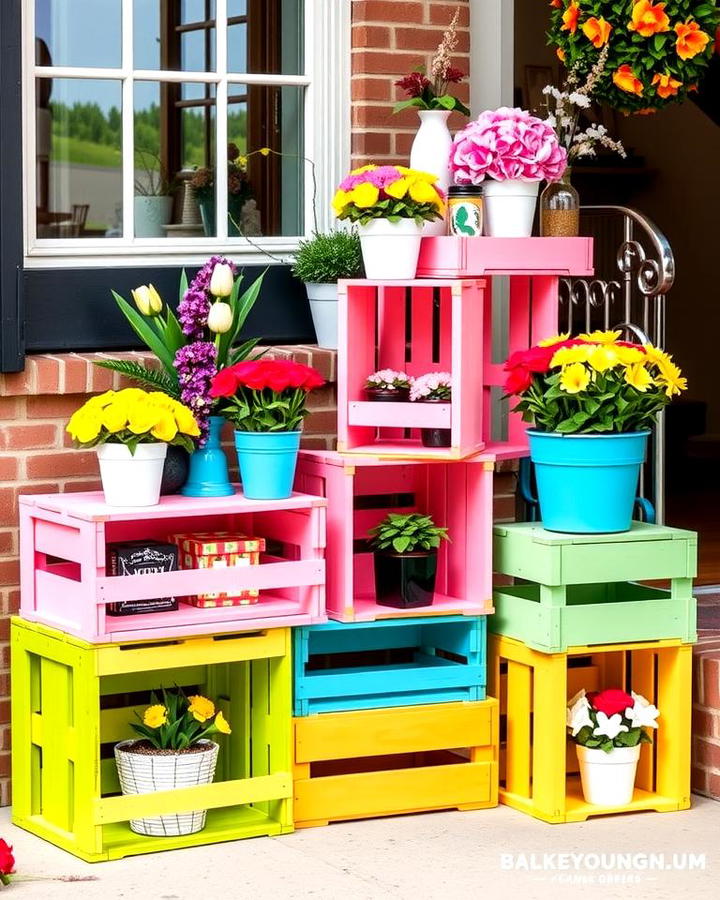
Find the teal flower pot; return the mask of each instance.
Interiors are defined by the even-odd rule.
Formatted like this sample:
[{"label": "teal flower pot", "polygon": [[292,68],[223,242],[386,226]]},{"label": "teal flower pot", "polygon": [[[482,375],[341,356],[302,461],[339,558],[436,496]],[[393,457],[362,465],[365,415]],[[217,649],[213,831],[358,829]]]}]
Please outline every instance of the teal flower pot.
[{"label": "teal flower pot", "polygon": [[235,430],[235,439],[243,491],[248,499],[265,500],[285,499],[291,496],[300,441],[301,432],[250,432]]},{"label": "teal flower pot", "polygon": [[210,416],[209,421],[209,429],[207,441],[204,446],[198,449],[190,455],[188,479],[180,494],[189,497],[218,497],[231,496],[235,493],[235,489],[229,480],[227,459],[221,445],[221,431],[225,420],[219,416]]},{"label": "teal flower pot", "polygon": [[641,467],[645,460],[649,431],[604,435],[567,435],[529,430],[530,457],[534,464],[543,527],[550,531],[581,534],[620,533],[630,530]]}]

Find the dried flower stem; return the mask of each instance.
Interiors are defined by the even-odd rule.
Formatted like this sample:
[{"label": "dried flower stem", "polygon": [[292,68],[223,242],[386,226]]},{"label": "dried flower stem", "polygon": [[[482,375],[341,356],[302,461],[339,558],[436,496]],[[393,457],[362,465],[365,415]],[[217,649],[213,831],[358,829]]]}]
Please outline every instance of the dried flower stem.
[{"label": "dried flower stem", "polygon": [[447,74],[451,66],[451,56],[458,44],[457,28],[459,21],[460,12],[458,7],[442,39],[432,60],[430,71],[434,79],[434,91],[437,96],[443,96],[448,88]]}]

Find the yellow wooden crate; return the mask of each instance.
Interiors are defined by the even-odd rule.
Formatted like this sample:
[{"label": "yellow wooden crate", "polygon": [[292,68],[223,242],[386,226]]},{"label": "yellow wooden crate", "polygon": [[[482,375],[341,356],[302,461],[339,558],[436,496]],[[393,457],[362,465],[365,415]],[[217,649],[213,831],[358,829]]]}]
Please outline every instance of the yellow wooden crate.
[{"label": "yellow wooden crate", "polygon": [[294,719],[294,806],[296,827],[325,826],[329,822],[444,809],[480,809],[497,806],[498,704],[493,698],[484,701],[434,704],[422,706],[322,714]]},{"label": "yellow wooden crate", "polygon": [[[585,821],[589,816],[645,810],[674,811],[690,807],[691,693],[692,645],[673,640],[569,648],[566,653],[546,654],[531,649],[517,640],[491,635],[489,645],[488,691],[499,698],[501,717],[500,768],[500,802],[550,823]],[[566,700],[583,687],[588,691],[614,687],[636,690],[660,708],[659,726],[652,745],[643,744],[633,800],[629,805],[619,808],[589,804],[583,798],[574,746],[566,732]]]}]

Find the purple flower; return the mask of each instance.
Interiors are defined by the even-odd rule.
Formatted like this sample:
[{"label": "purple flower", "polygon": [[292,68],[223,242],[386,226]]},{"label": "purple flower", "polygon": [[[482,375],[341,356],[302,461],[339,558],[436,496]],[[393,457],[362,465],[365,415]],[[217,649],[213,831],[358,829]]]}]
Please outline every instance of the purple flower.
[{"label": "purple flower", "polygon": [[215,345],[211,342],[200,340],[182,347],[177,351],[174,362],[174,366],[178,373],[182,402],[191,409],[201,430],[200,446],[204,445],[207,438],[208,422],[214,401],[210,396],[210,390],[213,379],[217,373]]},{"label": "purple flower", "polygon": [[184,296],[178,306],[178,319],[184,334],[193,341],[202,341],[206,336],[205,331],[211,303],[211,298],[209,290],[212,274],[216,264],[220,263],[228,265],[232,268],[233,276],[237,276],[237,269],[233,262],[221,256],[214,256],[201,268],[190,284]]}]

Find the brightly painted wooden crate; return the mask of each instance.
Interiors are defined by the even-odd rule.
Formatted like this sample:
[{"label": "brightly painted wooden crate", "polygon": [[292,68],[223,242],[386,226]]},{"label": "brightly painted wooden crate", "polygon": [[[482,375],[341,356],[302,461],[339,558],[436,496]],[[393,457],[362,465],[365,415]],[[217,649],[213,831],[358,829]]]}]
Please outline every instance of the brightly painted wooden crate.
[{"label": "brightly painted wooden crate", "polygon": [[294,716],[359,709],[392,707],[464,700],[485,700],[486,670],[486,617],[451,616],[439,618],[399,619],[364,623],[331,623],[295,628],[293,636],[294,699]]},{"label": "brightly painted wooden crate", "polygon": [[446,809],[482,809],[497,806],[498,762],[498,706],[494,698],[483,701],[322,714],[294,719],[294,808],[296,828],[325,825],[331,822]]},{"label": "brightly painted wooden crate", "polygon": [[[674,811],[690,807],[691,689],[692,645],[673,640],[571,648],[565,653],[547,654],[538,652],[511,638],[490,635],[488,691],[500,700],[501,726],[501,749],[500,802],[550,823],[583,821],[591,816],[647,810]],[[653,744],[642,746],[633,800],[626,807],[606,807],[587,803],[583,798],[574,746],[566,734],[566,701],[582,688],[589,691],[610,688],[634,689],[658,707],[660,714]]]},{"label": "brightly painted wooden crate", "polygon": [[[492,611],[492,520],[494,455],[481,454],[465,461],[437,463],[378,460],[372,457],[346,457],[330,451],[301,451],[296,473],[296,489],[327,498],[327,611],[330,618],[342,621],[365,621],[385,618],[464,614],[477,615]],[[376,525],[390,512],[417,512],[429,513],[438,525],[448,527],[452,543],[444,542],[439,551],[436,591],[433,606],[404,610],[377,605],[375,598],[373,555],[367,541],[368,530]]]},{"label": "brightly painted wooden crate", "polygon": [[[92,645],[49,628],[14,618],[11,631],[13,700],[12,721],[13,823],[90,862],[249,837],[281,834],[292,830],[290,629],[281,628],[258,632],[137,644]],[[220,749],[214,784],[132,796],[120,796],[112,745],[135,736],[129,725],[149,702],[149,690],[176,686],[214,698],[233,728],[231,736],[216,735]],[[206,828],[198,834],[178,837],[146,837],[130,831],[129,818],[208,809]]]},{"label": "brightly painted wooden crate", "polygon": [[[494,410],[498,400],[496,388],[505,382],[502,362],[513,351],[526,348],[534,342],[557,332],[558,310],[557,277],[543,275],[533,278],[523,276],[513,279],[510,293],[506,339],[499,348],[501,329],[494,316],[488,279],[444,280],[418,280],[407,282],[340,281],[339,285],[338,424],[338,450],[343,453],[406,458],[459,459],[471,456],[492,441]],[[363,386],[368,375],[384,367],[404,371],[413,376],[442,371],[453,374],[453,399],[446,403],[399,402],[375,402],[367,400]],[[517,415],[509,414],[507,442],[521,456],[527,447],[526,427]],[[443,428],[451,431],[450,448],[427,448],[420,442],[421,428]]]},{"label": "brightly painted wooden crate", "polygon": [[[96,643],[239,631],[237,630],[325,622],[325,499],[297,494],[283,501],[251,501],[239,493],[229,498],[195,499],[176,495],[161,498],[159,506],[133,509],[107,507],[100,492],[29,496],[20,498],[21,570],[21,614],[25,619],[46,624]],[[106,546],[112,543],[140,539],[164,540],[177,532],[241,532],[265,538],[269,546],[257,566],[191,570],[117,577],[106,574]],[[105,608],[115,601],[177,596],[181,599],[178,611],[111,616]],[[182,597],[215,592],[235,593],[246,589],[260,590],[259,603],[245,606],[202,608],[182,602]]]},{"label": "brightly painted wooden crate", "polygon": [[[635,522],[630,533],[610,535],[576,535],[552,533],[533,523],[495,526],[493,543],[494,569],[498,575],[524,579],[531,583],[494,587],[495,614],[489,620],[489,631],[518,639],[535,649],[548,653],[561,652],[572,646],[677,638],[686,643],[696,641],[696,602],[692,595],[692,580],[696,573],[697,536],[694,532]],[[670,579],[670,591],[635,581],[656,581]]]}]

